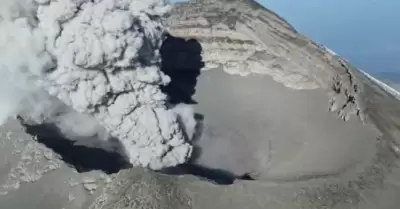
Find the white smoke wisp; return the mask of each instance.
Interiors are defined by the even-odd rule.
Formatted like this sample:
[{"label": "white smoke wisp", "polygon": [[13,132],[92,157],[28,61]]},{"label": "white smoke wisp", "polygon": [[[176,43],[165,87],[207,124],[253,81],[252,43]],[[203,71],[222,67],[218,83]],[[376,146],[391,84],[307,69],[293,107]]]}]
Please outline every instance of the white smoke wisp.
[{"label": "white smoke wisp", "polygon": [[33,19],[34,4],[30,1],[26,0],[15,1],[5,0],[0,0],[0,17],[0,124],[3,124],[8,117],[17,113],[25,105],[27,97],[42,90],[36,84],[37,78],[41,73],[50,68],[54,64],[51,58],[50,54],[46,53],[44,43],[43,35],[39,30],[35,28],[35,22]]},{"label": "white smoke wisp", "polygon": [[189,139],[193,139],[196,129],[197,122],[194,116],[195,114],[194,109],[192,105],[182,104],[176,104],[172,109],[177,116],[178,116],[178,120],[180,123],[182,128],[183,128],[187,138]]},{"label": "white smoke wisp", "polygon": [[[42,120],[51,121],[59,127],[64,134],[79,141],[79,137],[97,134],[103,135],[102,139],[106,141],[112,137],[118,139],[124,147],[124,152],[132,165],[159,169],[185,163],[190,157],[193,147],[187,142],[184,131],[188,127],[182,127],[179,114],[172,109],[168,108],[167,97],[160,89],[160,85],[167,85],[171,79],[159,70],[160,60],[159,50],[164,33],[163,20],[170,7],[162,0],[37,0],[33,3],[28,0],[13,1],[1,0],[6,2],[3,7],[0,32],[0,55],[6,55],[0,58],[1,71],[12,78],[9,83],[2,84],[1,97],[3,106],[10,109],[5,116],[16,113],[22,109],[34,109],[35,117],[40,116]],[[59,114],[56,106],[52,101],[52,95],[74,110],[67,113]],[[87,131],[81,130],[78,124],[82,124]],[[18,109],[14,104],[21,104]],[[33,102],[38,107],[32,107]],[[104,126],[104,131],[99,128]],[[22,101],[34,101],[27,103]]]},{"label": "white smoke wisp", "polygon": [[47,92],[38,92],[28,96],[28,105],[26,105],[18,113],[19,117],[25,125],[46,125],[52,133],[56,139],[59,135],[63,137],[61,138],[73,141],[75,146],[85,146],[91,148],[100,148],[106,151],[119,153],[123,156],[125,156],[125,150],[121,148],[120,143],[114,139],[100,123],[91,116],[87,114],[80,113],[65,104],[57,98],[48,94]]}]

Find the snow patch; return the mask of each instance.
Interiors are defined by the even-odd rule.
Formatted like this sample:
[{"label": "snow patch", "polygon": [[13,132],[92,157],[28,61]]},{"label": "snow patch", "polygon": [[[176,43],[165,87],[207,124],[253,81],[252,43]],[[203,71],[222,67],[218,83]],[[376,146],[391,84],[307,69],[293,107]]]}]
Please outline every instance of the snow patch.
[{"label": "snow patch", "polygon": [[386,91],[393,95],[396,99],[400,100],[400,92],[399,92],[393,88],[381,81],[372,76],[364,71],[363,71],[360,69],[358,70],[370,79],[381,87]]},{"label": "snow patch", "polygon": [[[395,98],[400,100],[400,92],[381,81],[369,74],[362,70],[358,68],[357,69],[367,77],[384,89],[386,91],[393,95]],[[324,49],[329,53],[334,56],[339,58],[340,59],[348,61],[340,56],[336,53],[327,47],[321,44],[318,45],[320,46]]]}]

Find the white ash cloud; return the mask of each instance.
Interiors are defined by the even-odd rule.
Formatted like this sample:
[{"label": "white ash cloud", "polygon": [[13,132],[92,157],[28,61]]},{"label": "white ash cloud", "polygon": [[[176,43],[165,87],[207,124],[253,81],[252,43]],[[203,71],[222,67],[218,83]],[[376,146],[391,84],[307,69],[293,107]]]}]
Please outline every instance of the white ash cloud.
[{"label": "white ash cloud", "polygon": [[51,67],[53,63],[51,57],[45,50],[43,35],[40,30],[36,29],[33,14],[34,5],[31,1],[25,0],[16,1],[2,0],[0,2],[0,91],[0,124],[4,123],[9,116],[18,112],[27,98],[34,93],[40,91],[38,86],[35,85],[37,78],[41,73]]},{"label": "white ash cloud", "polygon": [[85,146],[91,148],[100,148],[106,151],[119,153],[123,156],[126,156],[125,150],[121,148],[120,143],[113,138],[101,124],[88,114],[80,113],[65,104],[57,98],[53,96],[51,96],[46,92],[41,91],[29,96],[28,105],[26,105],[18,112],[19,118],[23,124],[31,126],[40,125],[38,126],[44,125],[53,132],[54,137],[60,137],[55,134],[59,134],[63,139],[67,139],[73,141],[75,146]]},{"label": "white ash cloud", "polygon": [[[104,132],[96,127],[104,127],[106,131],[121,142],[132,165],[159,169],[183,163],[189,159],[193,148],[187,141],[183,130],[189,130],[193,126],[188,109],[184,111],[186,115],[182,121],[181,111],[168,108],[167,97],[160,89],[160,85],[167,85],[171,79],[159,70],[160,58],[158,50],[161,44],[164,31],[162,19],[170,8],[161,0],[64,0],[60,1],[40,0],[33,2],[27,0],[11,1],[2,0],[0,46],[0,60],[1,72],[13,78],[8,79],[9,83],[2,83],[0,95],[3,101],[1,105],[10,109],[4,112],[6,116],[33,105],[22,101],[34,101],[37,108],[32,112],[46,113],[45,102],[52,101],[49,96],[37,96],[48,93],[56,97],[78,113],[93,116],[100,125],[95,125],[85,133],[73,124],[78,117],[74,114],[47,114],[47,121],[54,121],[70,137],[79,141],[79,137]],[[183,121],[191,122],[186,126],[181,126]],[[109,136],[105,134],[102,140],[109,140]],[[52,115],[59,115],[55,120]],[[50,103],[49,107],[55,104]]]}]

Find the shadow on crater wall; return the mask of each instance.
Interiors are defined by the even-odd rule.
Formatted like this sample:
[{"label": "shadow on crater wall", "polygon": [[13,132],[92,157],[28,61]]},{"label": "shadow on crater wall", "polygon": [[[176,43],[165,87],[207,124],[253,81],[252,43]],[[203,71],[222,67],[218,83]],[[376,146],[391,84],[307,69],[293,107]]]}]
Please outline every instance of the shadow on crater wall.
[{"label": "shadow on crater wall", "polygon": [[[202,58],[202,46],[197,40],[193,39],[186,40],[182,38],[167,35],[167,36],[163,43],[160,51],[162,59],[162,71],[172,79],[168,86],[162,87],[163,92],[169,96],[170,103],[175,104],[181,103],[192,104],[198,104],[192,98],[196,91],[197,79],[204,65]],[[190,174],[210,181],[217,184],[232,184],[237,179],[252,180],[245,175],[245,176],[238,177],[229,172],[222,170],[209,168],[196,164],[196,158],[202,154],[202,151],[200,147],[196,146],[196,141],[201,139],[203,128],[203,121],[205,116],[197,113],[195,116],[197,122],[196,133],[192,143],[194,147],[192,158],[188,163],[180,165],[176,167],[168,168],[161,170],[160,172],[172,175],[181,175]]]},{"label": "shadow on crater wall", "polygon": [[38,142],[43,144],[47,147],[51,149],[56,153],[60,155],[62,160],[70,166],[75,168],[79,172],[88,172],[94,170],[100,170],[108,174],[116,173],[123,169],[131,167],[126,158],[118,153],[105,151],[104,149],[98,148],[91,148],[84,146],[78,146],[74,145],[75,142],[62,136],[58,128],[51,124],[45,124],[33,125],[25,124],[21,118],[20,121],[27,133],[33,136],[36,136]]},{"label": "shadow on crater wall", "polygon": [[201,56],[202,50],[202,46],[197,40],[193,39],[186,40],[182,38],[167,35],[161,47],[160,52],[162,59],[162,63],[161,70],[172,79],[169,85],[162,87],[163,92],[167,94],[172,104],[182,103],[191,104],[196,104],[192,97],[195,93],[195,89],[197,82],[197,78],[200,74],[201,69],[205,66]]}]

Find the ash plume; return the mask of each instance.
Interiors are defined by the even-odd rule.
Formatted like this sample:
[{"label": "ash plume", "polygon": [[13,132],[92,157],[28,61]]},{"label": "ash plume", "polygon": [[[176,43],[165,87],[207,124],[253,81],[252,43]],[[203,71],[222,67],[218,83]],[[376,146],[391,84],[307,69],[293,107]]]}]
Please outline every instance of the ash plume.
[{"label": "ash plume", "polygon": [[[159,51],[164,35],[163,20],[170,8],[163,0],[39,0],[34,1],[24,0],[16,0],[10,1],[2,0],[0,12],[0,68],[2,75],[0,95],[2,111],[0,115],[1,123],[9,116],[20,113],[39,123],[53,123],[70,139],[87,146],[100,146],[109,150],[114,148],[104,145],[112,138],[118,139],[124,147],[123,151],[132,165],[159,169],[185,163],[189,158],[193,149],[188,141],[194,126],[193,113],[190,107],[171,108],[167,101],[167,96],[160,90],[160,86],[168,85],[170,78],[161,72]],[[93,142],[89,136],[96,136],[101,142]]]}]

